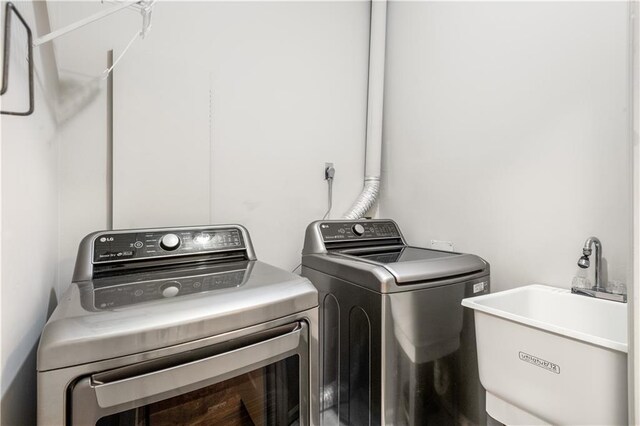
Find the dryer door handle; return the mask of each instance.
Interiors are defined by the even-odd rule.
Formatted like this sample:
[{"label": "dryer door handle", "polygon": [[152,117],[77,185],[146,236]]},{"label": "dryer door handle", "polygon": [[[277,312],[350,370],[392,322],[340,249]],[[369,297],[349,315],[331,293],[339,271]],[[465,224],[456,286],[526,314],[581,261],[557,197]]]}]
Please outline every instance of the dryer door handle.
[{"label": "dryer door handle", "polygon": [[91,386],[94,390],[98,405],[103,408],[133,403],[138,406],[176,396],[207,386],[218,383],[248,372],[274,363],[301,352],[301,346],[306,343],[307,325],[305,321],[299,321],[293,330],[285,334],[220,354],[164,369],[108,382],[101,381],[100,373],[91,377]]}]

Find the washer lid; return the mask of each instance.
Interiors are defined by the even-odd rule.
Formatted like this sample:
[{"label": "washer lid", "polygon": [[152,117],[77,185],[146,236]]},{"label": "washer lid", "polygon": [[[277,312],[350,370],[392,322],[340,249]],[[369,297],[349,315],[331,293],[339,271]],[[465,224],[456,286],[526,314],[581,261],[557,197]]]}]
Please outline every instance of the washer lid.
[{"label": "washer lid", "polygon": [[[377,263],[384,264],[422,260],[428,260],[446,257],[450,257],[453,255],[459,255],[456,253],[439,251],[407,246],[399,246],[399,247],[387,250],[380,251],[379,249],[375,250],[370,250],[355,252],[352,255],[362,259],[366,259]],[[349,251],[343,251],[340,253],[349,254]]]},{"label": "washer lid", "polygon": [[464,276],[482,272],[487,268],[487,264],[480,258],[474,255],[440,251],[408,246],[398,246],[383,250],[377,249],[356,249],[344,250],[333,253],[338,255],[352,258],[383,267],[393,275],[397,284],[402,285],[420,282],[427,282],[433,280],[441,280]]},{"label": "washer lid", "polygon": [[246,280],[240,285],[222,288],[142,303],[118,305],[110,309],[96,309],[94,301],[86,302],[96,297],[96,289],[92,281],[71,284],[43,331],[38,350],[38,371],[45,371],[129,355],[192,341],[252,326],[314,308],[318,305],[317,291],[307,279],[258,261],[249,261]]}]

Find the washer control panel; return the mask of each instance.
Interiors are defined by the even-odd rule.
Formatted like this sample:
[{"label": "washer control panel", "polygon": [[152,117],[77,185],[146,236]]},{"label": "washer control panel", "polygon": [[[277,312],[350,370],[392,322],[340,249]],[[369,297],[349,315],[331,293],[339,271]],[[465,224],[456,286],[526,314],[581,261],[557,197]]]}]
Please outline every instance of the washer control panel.
[{"label": "washer control panel", "polygon": [[325,242],[347,240],[372,239],[395,238],[401,238],[400,233],[395,223],[383,221],[368,221],[352,222],[324,222],[320,224],[320,231]]},{"label": "washer control panel", "polygon": [[93,248],[93,264],[99,263],[114,262],[138,259],[180,255],[199,254],[211,252],[246,249],[240,229],[231,228],[229,229],[189,230],[185,231],[171,230],[163,231],[102,234],[95,238]]}]

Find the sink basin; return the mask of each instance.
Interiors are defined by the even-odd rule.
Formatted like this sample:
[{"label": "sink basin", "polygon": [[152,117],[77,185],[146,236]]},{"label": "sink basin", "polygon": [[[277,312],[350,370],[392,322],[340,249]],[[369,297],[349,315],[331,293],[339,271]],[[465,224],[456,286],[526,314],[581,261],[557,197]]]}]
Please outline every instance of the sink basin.
[{"label": "sink basin", "polygon": [[461,304],[474,310],[480,379],[487,392],[486,409],[493,418],[507,425],[527,424],[604,425],[627,424],[627,304],[573,294],[568,290],[537,284],[487,295],[464,299]]}]

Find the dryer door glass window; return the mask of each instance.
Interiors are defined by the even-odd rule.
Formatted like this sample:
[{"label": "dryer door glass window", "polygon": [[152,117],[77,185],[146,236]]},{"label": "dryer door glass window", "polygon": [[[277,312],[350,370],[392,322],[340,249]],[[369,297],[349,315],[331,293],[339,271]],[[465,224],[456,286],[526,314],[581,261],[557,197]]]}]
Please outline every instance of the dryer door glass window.
[{"label": "dryer door glass window", "polygon": [[172,425],[239,425],[290,425],[299,424],[299,391],[298,376],[299,364],[297,355],[284,360],[213,385],[178,396],[133,409],[103,417],[95,425],[100,426],[149,426]]},{"label": "dryer door glass window", "polygon": [[256,425],[267,426],[296,425],[305,426],[309,424],[309,367],[308,324],[303,320],[247,335],[238,335],[218,344],[189,350],[97,373],[79,379],[71,388],[70,424],[104,426],[217,425]]}]

